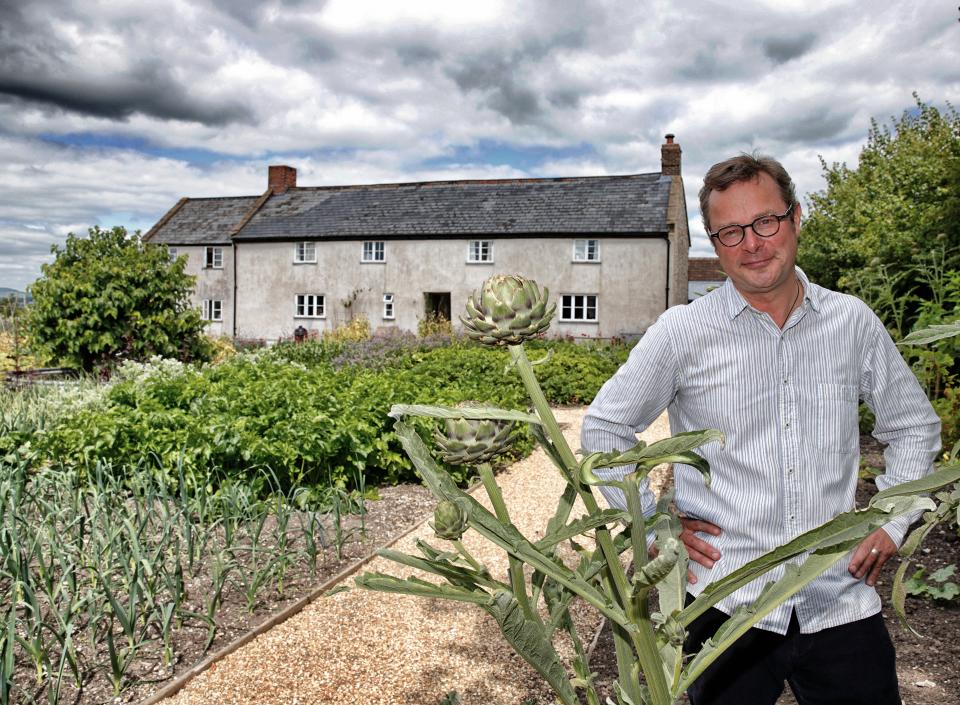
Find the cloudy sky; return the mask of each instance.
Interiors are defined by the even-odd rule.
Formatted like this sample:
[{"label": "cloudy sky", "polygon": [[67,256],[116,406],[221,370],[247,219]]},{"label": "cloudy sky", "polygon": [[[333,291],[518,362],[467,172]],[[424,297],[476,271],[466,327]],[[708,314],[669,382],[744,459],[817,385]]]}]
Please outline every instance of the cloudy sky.
[{"label": "cloudy sky", "polygon": [[53,245],[94,225],[147,229],[182,196],[254,195],[265,190],[268,163],[297,166],[301,186],[445,179],[642,173],[659,170],[659,147],[666,132],[675,133],[683,151],[683,166],[696,256],[710,253],[695,204],[700,178],[710,163],[740,151],[760,149],[782,158],[804,194],[823,187],[819,158],[855,163],[872,117],[884,122],[914,105],[913,92],[939,107],[960,97],[960,25],[956,0],[734,0],[473,0],[33,0],[0,5],[0,285],[22,289],[37,276]]}]

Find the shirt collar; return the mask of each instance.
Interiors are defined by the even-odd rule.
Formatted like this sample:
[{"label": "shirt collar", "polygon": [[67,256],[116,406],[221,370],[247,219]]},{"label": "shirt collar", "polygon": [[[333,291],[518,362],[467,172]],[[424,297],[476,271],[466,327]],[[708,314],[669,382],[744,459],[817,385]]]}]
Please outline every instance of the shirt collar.
[{"label": "shirt collar", "polygon": [[[724,305],[731,319],[737,318],[749,305],[734,285],[729,276],[719,291],[723,299]],[[811,308],[816,312],[820,312],[820,288],[811,284],[807,276],[800,268],[795,266],[795,270],[804,290],[804,302],[809,303]]]}]

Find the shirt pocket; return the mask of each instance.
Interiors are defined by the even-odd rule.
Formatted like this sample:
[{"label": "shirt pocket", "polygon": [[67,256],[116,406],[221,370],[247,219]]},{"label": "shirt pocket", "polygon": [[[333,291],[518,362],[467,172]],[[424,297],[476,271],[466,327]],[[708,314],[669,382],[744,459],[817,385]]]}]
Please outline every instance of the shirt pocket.
[{"label": "shirt pocket", "polygon": [[819,383],[817,390],[817,446],[820,450],[833,453],[847,453],[856,451],[859,444],[859,392],[856,386],[831,383]]}]

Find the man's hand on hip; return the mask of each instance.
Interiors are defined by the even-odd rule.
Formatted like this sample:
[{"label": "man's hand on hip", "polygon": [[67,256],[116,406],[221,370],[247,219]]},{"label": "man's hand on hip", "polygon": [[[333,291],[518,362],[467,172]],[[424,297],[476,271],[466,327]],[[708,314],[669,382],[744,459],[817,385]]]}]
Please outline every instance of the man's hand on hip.
[{"label": "man's hand on hip", "polygon": [[883,566],[890,557],[897,553],[897,546],[885,531],[881,528],[871,533],[855,550],[849,565],[849,572],[858,579],[864,578],[867,585],[874,586]]},{"label": "man's hand on hip", "polygon": [[[697,536],[696,533],[705,533],[715,536],[721,535],[721,529],[717,525],[701,520],[681,516],[680,520],[683,527],[680,537],[686,548],[690,559],[707,568],[712,568],[714,564],[721,556],[720,552],[711,544]],[[688,571],[688,581],[692,584],[698,581],[692,571]]]}]

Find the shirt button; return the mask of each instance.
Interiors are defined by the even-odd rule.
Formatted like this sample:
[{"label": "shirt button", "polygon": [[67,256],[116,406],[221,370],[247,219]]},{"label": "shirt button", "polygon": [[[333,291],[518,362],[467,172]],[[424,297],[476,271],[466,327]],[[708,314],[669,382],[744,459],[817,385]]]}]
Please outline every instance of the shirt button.
[{"label": "shirt button", "polygon": [[788,470],[788,474],[793,474],[794,470],[793,468],[789,468]]}]

